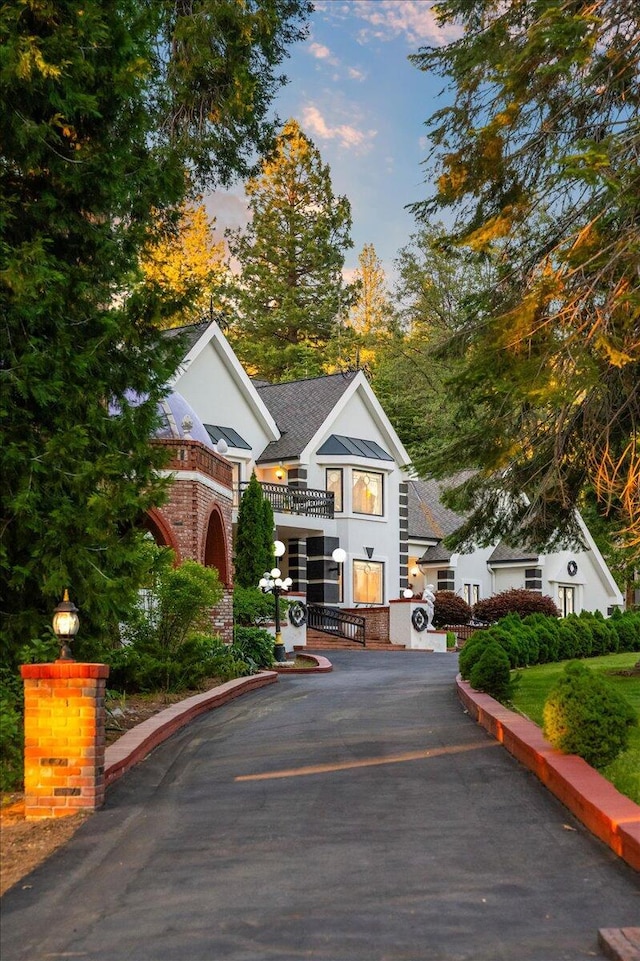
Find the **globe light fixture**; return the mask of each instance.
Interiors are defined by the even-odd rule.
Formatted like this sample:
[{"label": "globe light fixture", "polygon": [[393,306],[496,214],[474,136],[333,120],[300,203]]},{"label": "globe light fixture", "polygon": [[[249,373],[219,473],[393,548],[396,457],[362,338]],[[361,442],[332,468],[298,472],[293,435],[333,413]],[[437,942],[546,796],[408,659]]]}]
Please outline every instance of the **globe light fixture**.
[{"label": "globe light fixture", "polygon": [[55,607],[52,623],[53,630],[60,644],[59,661],[72,661],[75,659],[71,656],[70,643],[78,632],[79,626],[78,610],[70,600],[68,590],[65,589],[63,600]]},{"label": "globe light fixture", "polygon": [[[274,658],[276,662],[286,662],[286,651],[281,632],[280,605],[280,598],[282,594],[289,590],[293,582],[290,577],[282,578],[281,571],[277,566],[270,571],[265,573],[257,584],[263,593],[272,593],[275,601],[275,629]],[[284,555],[286,548],[282,541],[274,541],[274,556],[278,558]]]}]

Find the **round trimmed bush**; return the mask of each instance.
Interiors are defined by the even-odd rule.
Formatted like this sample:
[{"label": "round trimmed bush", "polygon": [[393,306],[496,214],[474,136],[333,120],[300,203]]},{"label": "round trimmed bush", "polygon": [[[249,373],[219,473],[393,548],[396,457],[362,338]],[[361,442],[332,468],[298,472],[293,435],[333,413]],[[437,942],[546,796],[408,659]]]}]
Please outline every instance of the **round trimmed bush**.
[{"label": "round trimmed bush", "polygon": [[509,658],[502,646],[496,641],[490,641],[485,647],[480,657],[471,670],[469,681],[474,689],[488,694],[498,700],[503,701],[509,698],[511,690],[511,682]]},{"label": "round trimmed bush", "polygon": [[601,677],[580,662],[571,662],[546,699],[543,711],[543,731],[550,743],[561,751],[578,755],[594,767],[603,768],[628,747],[630,730],[636,723],[635,713],[627,700]]},{"label": "round trimmed bush", "polygon": [[435,593],[434,610],[434,617],[433,622],[435,627],[442,627],[446,625],[468,624],[471,619],[472,611],[468,603],[461,597],[452,591],[438,591]]},{"label": "round trimmed bush", "polygon": [[480,600],[474,605],[473,615],[476,619],[487,622],[495,622],[513,612],[523,617],[533,613],[539,613],[558,618],[561,614],[550,596],[539,594],[538,592],[522,589],[511,589]]}]

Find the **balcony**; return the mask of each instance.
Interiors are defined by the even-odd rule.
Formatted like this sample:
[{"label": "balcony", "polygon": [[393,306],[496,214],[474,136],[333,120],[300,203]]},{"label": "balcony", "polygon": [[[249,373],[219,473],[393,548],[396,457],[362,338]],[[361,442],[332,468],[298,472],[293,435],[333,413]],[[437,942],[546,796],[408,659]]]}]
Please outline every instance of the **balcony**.
[{"label": "balcony", "polygon": [[[261,482],[262,491],[270,503],[274,513],[278,513],[329,519],[334,519],[334,494],[325,490],[301,489],[277,484]],[[239,485],[239,498],[248,485],[246,481]]]}]

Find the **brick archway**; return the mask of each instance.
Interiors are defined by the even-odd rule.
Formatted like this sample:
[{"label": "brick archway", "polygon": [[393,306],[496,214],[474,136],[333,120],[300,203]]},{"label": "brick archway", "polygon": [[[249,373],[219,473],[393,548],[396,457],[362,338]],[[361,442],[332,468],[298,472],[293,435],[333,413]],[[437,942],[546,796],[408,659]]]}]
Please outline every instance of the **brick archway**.
[{"label": "brick archway", "polygon": [[214,505],[209,515],[206,530],[204,549],[204,564],[208,567],[213,567],[218,570],[220,581],[226,588],[231,588],[232,582],[229,545],[224,517],[218,505]]},{"label": "brick archway", "polygon": [[157,545],[169,547],[174,551],[174,564],[179,564],[181,560],[181,553],[174,533],[171,527],[161,512],[154,508],[151,508],[144,517],[143,526],[151,533]]}]

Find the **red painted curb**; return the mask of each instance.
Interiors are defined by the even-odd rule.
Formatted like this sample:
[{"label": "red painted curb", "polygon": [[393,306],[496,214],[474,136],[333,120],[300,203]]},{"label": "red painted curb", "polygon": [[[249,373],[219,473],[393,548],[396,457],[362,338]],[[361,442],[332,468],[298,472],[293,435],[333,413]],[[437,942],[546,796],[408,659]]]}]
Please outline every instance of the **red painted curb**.
[{"label": "red painted curb", "polygon": [[552,747],[534,723],[509,710],[488,695],[476,691],[458,675],[456,681],[459,698],[476,721],[494,736],[515,757],[538,777],[542,782],[589,830],[636,870],[640,871],[640,807],[615,789],[611,784],[581,758],[564,754]]},{"label": "red painted curb", "polygon": [[282,675],[293,674],[325,673],[333,670],[333,665],[327,658],[319,655],[297,653],[296,658],[305,659],[313,663],[308,667],[291,669],[293,668],[279,667],[277,664],[273,666],[273,670]]},{"label": "red painted curb", "polygon": [[167,708],[127,732],[105,751],[105,787],[109,786],[128,770],[143,759],[156,747],[185,725],[201,714],[218,707],[243,694],[278,681],[278,675],[271,671],[244,678],[238,678],[227,682],[209,691],[190,697]]}]

